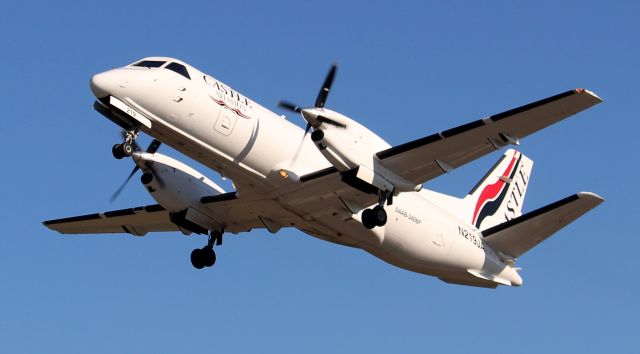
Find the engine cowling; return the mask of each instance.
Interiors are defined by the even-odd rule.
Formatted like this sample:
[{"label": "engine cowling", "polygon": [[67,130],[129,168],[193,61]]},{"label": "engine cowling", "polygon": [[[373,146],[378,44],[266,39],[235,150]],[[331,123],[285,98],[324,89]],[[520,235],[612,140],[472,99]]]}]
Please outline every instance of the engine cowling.
[{"label": "engine cowling", "polygon": [[202,197],[224,193],[224,190],[208,178],[194,169],[168,156],[157,153],[153,154],[142,152],[136,152],[131,156],[143,172],[141,181],[147,190],[156,201],[170,212],[171,221],[180,227],[184,234],[192,232],[204,234],[211,230],[218,230],[222,227],[219,223],[212,219],[204,212],[205,208],[201,201]]},{"label": "engine cowling", "polygon": [[326,159],[341,172],[354,172],[355,177],[373,186],[382,191],[390,191],[399,192],[419,190],[421,186],[408,181],[382,165],[375,154],[390,147],[382,138],[357,122],[339,113],[325,108],[303,110],[303,115],[314,127],[314,131],[311,136],[313,142]]},{"label": "engine cowling", "polygon": [[280,101],[278,105],[282,108],[296,113],[300,113],[307,123],[305,134],[313,127],[312,140],[323,155],[334,167],[340,171],[344,181],[354,187],[368,193],[374,193],[378,191],[380,198],[386,197],[391,203],[390,193],[396,193],[407,191],[416,191],[421,189],[421,185],[416,185],[385,167],[375,154],[390,147],[383,139],[365,127],[353,120],[337,112],[325,108],[326,101],[332,86],[337,70],[337,64],[333,64],[330,69],[320,90],[313,107],[304,108],[288,101]]}]

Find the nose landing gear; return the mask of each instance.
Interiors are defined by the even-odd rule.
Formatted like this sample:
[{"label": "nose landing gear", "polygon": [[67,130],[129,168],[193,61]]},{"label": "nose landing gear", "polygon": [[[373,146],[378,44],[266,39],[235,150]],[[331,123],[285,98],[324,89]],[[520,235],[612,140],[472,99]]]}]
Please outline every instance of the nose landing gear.
[{"label": "nose landing gear", "polygon": [[207,245],[200,249],[194,249],[192,252],[190,257],[192,265],[197,269],[201,269],[205,267],[210,267],[214,265],[216,261],[216,255],[214,249],[213,250],[214,243],[219,246],[222,245],[222,239],[223,233],[218,231],[212,231],[208,239]]},{"label": "nose landing gear", "polygon": [[115,144],[112,148],[112,152],[113,156],[117,159],[122,159],[122,158],[131,156],[135,149],[135,141],[138,135],[138,130],[132,130],[125,133],[124,136],[125,141],[121,144]]}]

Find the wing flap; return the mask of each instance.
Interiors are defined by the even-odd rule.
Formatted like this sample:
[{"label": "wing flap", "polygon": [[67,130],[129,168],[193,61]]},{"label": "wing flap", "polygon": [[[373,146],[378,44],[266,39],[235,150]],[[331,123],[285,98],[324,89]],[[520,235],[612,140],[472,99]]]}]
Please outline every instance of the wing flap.
[{"label": "wing flap", "polygon": [[487,154],[510,144],[517,144],[519,140],[537,131],[601,102],[601,98],[583,88],[569,91],[504,112],[416,140],[378,152],[377,156],[383,165],[403,177],[417,184],[423,183],[446,172],[441,167],[443,163],[452,167],[456,168]]},{"label": "wing flap", "polygon": [[158,232],[175,231],[179,230],[177,226],[170,221],[168,212],[161,206],[157,204],[146,206],[85,215],[46,221],[42,223],[50,229],[63,234],[90,234],[113,233],[127,233],[138,236],[142,236],[149,232]]},{"label": "wing flap", "polygon": [[517,258],[549,237],[564,227],[601,203],[605,200],[594,193],[581,192],[511,220],[488,229],[482,232],[485,242],[495,250],[509,257]]},{"label": "wing flap", "polygon": [[238,194],[232,192],[203,198],[201,200],[208,215],[219,223],[226,232],[236,233],[248,231],[252,229],[265,228],[272,233],[277,232],[281,227],[289,226],[297,221],[297,217],[289,211],[283,209],[280,204],[273,200],[261,196],[257,198],[238,198]]}]

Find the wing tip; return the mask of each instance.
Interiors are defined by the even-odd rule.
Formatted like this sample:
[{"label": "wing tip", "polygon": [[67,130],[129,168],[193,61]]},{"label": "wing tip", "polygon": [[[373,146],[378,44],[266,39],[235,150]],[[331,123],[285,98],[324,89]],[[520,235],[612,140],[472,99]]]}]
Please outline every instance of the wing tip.
[{"label": "wing tip", "polygon": [[596,193],[583,191],[584,192],[578,192],[577,195],[580,199],[590,200],[594,203],[594,207],[605,201],[605,199],[597,194]]},{"label": "wing tip", "polygon": [[596,94],[592,91],[582,88],[576,88],[574,91],[575,93],[580,94],[586,94],[594,98],[598,103],[603,102],[603,99]]},{"label": "wing tip", "polygon": [[57,220],[46,220],[48,221],[43,221],[42,224],[43,226],[52,231],[54,231],[60,234],[62,234],[63,233],[59,230],[55,228],[56,223],[54,222]]}]

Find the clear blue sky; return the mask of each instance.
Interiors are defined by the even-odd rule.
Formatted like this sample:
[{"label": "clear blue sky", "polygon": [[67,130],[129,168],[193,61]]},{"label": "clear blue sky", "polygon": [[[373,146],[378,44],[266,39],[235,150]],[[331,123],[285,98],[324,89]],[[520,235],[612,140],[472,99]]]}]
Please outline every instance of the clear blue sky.
[{"label": "clear blue sky", "polygon": [[[1,83],[3,153],[0,254],[0,353],[424,353],[500,353],[636,353],[639,307],[638,177],[638,112],[639,53],[638,2],[570,1],[503,2],[257,1],[174,2],[142,1],[8,1],[0,12]],[[194,271],[188,260],[191,249],[203,246],[204,238],[161,233],[137,239],[128,235],[63,237],[42,227],[42,220],[153,203],[135,178],[113,205],[108,199],[133,167],[129,160],[114,161],[109,148],[119,140],[117,127],[92,110],[93,97],[87,83],[92,74],[151,55],[177,56],[225,82],[271,109],[280,98],[311,103],[331,62],[339,62],[340,70],[327,105],[363,122],[394,145],[570,89],[584,86],[603,97],[606,102],[523,141],[520,150],[536,161],[525,207],[529,211],[584,189],[604,196],[607,202],[518,260],[525,282],[522,288],[479,289],[449,285],[430,277],[397,269],[363,252],[323,242],[291,229],[272,235],[262,231],[227,237],[213,269]],[[501,154],[496,153],[425,185],[461,197]],[[186,159],[165,146],[162,152]]]}]

